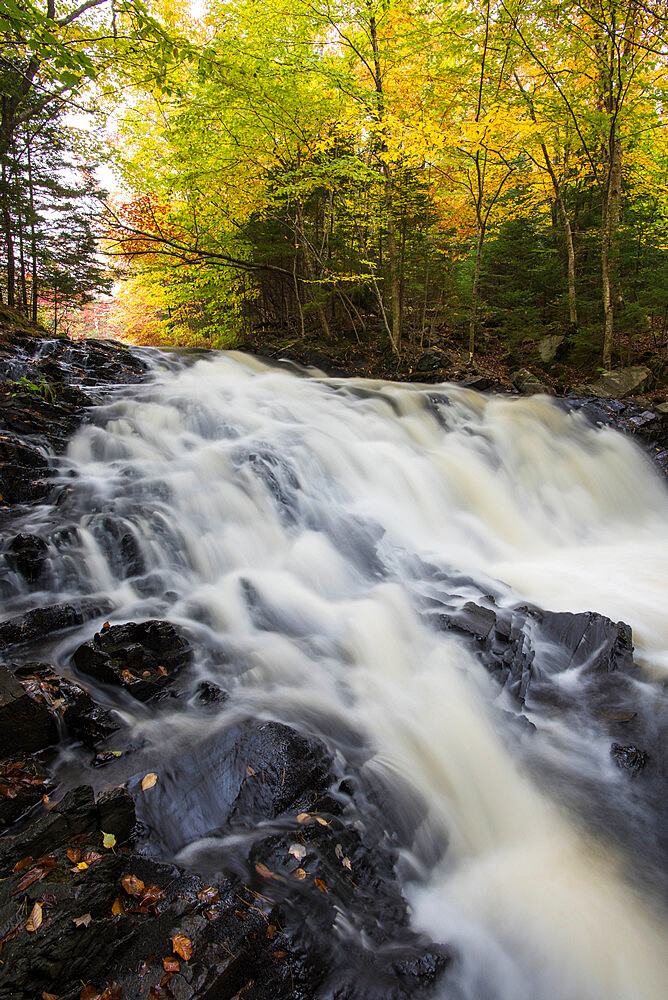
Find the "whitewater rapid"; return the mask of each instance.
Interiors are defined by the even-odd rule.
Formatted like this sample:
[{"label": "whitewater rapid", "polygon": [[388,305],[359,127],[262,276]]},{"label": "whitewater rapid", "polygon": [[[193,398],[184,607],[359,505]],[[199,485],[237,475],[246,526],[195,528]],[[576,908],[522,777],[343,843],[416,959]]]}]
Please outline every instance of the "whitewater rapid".
[{"label": "whitewater rapid", "polygon": [[[53,592],[63,601],[82,594],[109,597],[114,606],[111,622],[156,616],[182,624],[202,640],[195,675],[225,686],[232,697],[214,727],[247,712],[292,723],[324,738],[341,759],[355,762],[388,792],[388,823],[404,821],[413,834],[403,850],[402,871],[415,927],[457,948],[461,958],[442,983],[443,1000],[663,1000],[667,979],[665,918],[658,900],[636,881],[622,848],[609,843],[560,800],[558,784],[545,788],[528,760],[534,752],[574,779],[578,769],[605,784],[622,808],[641,810],[629,781],[609,757],[609,743],[592,731],[571,731],[554,717],[539,729],[534,749],[505,722],[503,695],[460,639],[432,627],[420,611],[423,599],[438,596],[438,574],[458,579],[461,601],[490,592],[500,607],[530,602],[553,611],[597,611],[630,624],[644,676],[637,696],[654,705],[668,672],[668,493],[641,450],[612,430],[595,429],[543,398],[515,399],[482,395],[454,386],[414,386],[300,376],[235,353],[190,363],[158,363],[155,381],[111,399],[73,439],[60,467],[60,481],[68,490],[62,513],[78,526],[69,539],[52,539]],[[187,736],[200,724],[181,703],[156,719],[141,706],[124,708],[126,719],[149,745]]]}]

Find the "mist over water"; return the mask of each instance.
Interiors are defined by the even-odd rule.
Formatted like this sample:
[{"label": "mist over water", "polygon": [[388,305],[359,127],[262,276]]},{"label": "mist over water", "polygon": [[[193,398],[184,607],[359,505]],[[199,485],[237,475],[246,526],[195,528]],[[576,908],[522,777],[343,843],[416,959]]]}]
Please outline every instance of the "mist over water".
[{"label": "mist over water", "polygon": [[[643,674],[636,683],[638,703],[660,727],[662,686],[668,674],[668,494],[645,457],[632,443],[610,430],[597,430],[543,398],[486,397],[454,386],[423,387],[299,376],[233,353],[183,366],[176,363],[159,365],[156,381],[110,401],[74,438],[60,468],[68,492],[58,512],[67,528],[50,537],[53,586],[43,601],[102,594],[115,604],[111,622],[163,617],[187,627],[196,638],[195,680],[213,680],[231,693],[230,702],[205,724],[219,730],[246,714],[286,721],[322,738],[382,796],[388,825],[402,845],[401,869],[416,928],[457,948],[460,957],[443,981],[442,996],[473,1000],[660,1000],[668,980],[665,923],[658,894],[647,886],[660,876],[660,859],[645,847],[648,819],[631,779],[610,760],[610,740],[585,716],[579,726],[555,713],[533,718],[535,734],[517,725],[507,698],[462,640],[435,627],[427,612],[438,599],[463,604],[489,594],[499,608],[531,602],[550,611],[597,611],[630,624]],[[155,715],[144,706],[126,705],[125,717],[152,747],[194,739],[205,723],[187,699]],[[588,788],[601,788],[598,824],[563,789]],[[193,864],[205,846],[194,842],[181,849],[181,858]],[[623,838],[603,835],[620,816],[626,824]],[[562,684],[577,689],[578,678],[565,671]]]}]

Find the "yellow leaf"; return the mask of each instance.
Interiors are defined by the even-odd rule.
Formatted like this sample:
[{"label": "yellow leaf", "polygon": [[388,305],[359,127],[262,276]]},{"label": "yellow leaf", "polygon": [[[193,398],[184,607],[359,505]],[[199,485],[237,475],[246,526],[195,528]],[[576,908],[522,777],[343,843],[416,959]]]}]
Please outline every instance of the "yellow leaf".
[{"label": "yellow leaf", "polygon": [[35,903],[26,923],[26,930],[29,932],[35,932],[41,925],[43,921],[42,907],[39,903]]},{"label": "yellow leaf", "polygon": [[108,833],[103,833],[103,846],[108,849],[110,849],[114,847],[116,843],[116,838],[114,834]]},{"label": "yellow leaf", "polygon": [[192,957],[193,951],[193,946],[191,941],[187,937],[182,934],[176,934],[171,939],[174,952],[182,958],[187,961]]},{"label": "yellow leaf", "polygon": [[79,870],[85,870],[89,867],[87,863],[82,861],[83,862],[79,862],[76,866]]},{"label": "yellow leaf", "polygon": [[114,902],[112,906],[112,916],[120,915],[125,912],[123,904],[121,898],[117,897]]},{"label": "yellow leaf", "polygon": [[157,774],[152,772],[146,774],[142,780],[141,785],[142,790],[146,790],[152,787],[156,784],[157,780]]}]

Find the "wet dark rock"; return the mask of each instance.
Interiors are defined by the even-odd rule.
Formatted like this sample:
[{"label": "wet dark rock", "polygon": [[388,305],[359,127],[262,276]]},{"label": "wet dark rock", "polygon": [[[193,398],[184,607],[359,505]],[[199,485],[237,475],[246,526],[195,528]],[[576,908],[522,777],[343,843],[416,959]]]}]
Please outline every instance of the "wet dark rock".
[{"label": "wet dark rock", "polygon": [[48,547],[42,538],[31,534],[20,533],[9,539],[5,547],[4,554],[8,566],[20,574],[27,583],[37,583],[43,575],[47,558]]},{"label": "wet dark rock", "polygon": [[109,712],[96,704],[88,692],[79,685],[57,673],[50,665],[39,663],[29,663],[14,669],[15,676],[29,695],[33,698],[45,704],[57,723],[71,739],[82,742],[86,747],[92,748],[119,730],[121,726],[120,722]]},{"label": "wet dark rock", "polygon": [[204,705],[218,704],[219,705],[225,703],[229,697],[228,693],[215,684],[210,682],[204,681],[199,684],[196,693],[197,701]]},{"label": "wet dark rock", "polygon": [[429,372],[435,369],[446,369],[452,366],[452,359],[444,352],[436,348],[432,348],[425,351],[417,360],[414,365],[414,370],[416,373]]},{"label": "wet dark rock", "polygon": [[57,726],[45,703],[29,695],[24,688],[6,667],[0,667],[0,756],[7,757],[36,752],[56,742],[58,735]]},{"label": "wet dark rock", "polygon": [[191,842],[226,827],[275,818],[287,810],[298,812],[311,806],[317,793],[325,788],[331,779],[331,758],[321,741],[308,739],[289,727],[275,722],[260,723],[249,721],[233,726],[208,740],[174,745],[170,757],[156,765],[159,781],[138,803],[138,817],[149,827],[151,844],[160,851],[173,854]]},{"label": "wet dark rock", "polygon": [[100,795],[97,801],[98,818],[99,828],[102,832],[113,834],[119,844],[123,844],[130,838],[136,823],[134,800],[128,791],[123,788],[115,788]]},{"label": "wet dark rock", "polygon": [[28,758],[0,761],[0,833],[4,832],[7,827],[22,817],[46,795],[50,793],[53,787],[49,774],[43,766],[32,757]]},{"label": "wet dark rock", "polygon": [[4,871],[26,856],[39,858],[70,838],[91,832],[97,829],[98,816],[92,789],[88,786],[80,786],[69,791],[60,802],[51,808],[52,803],[46,803],[41,807],[28,828],[5,834],[0,840],[0,870]]},{"label": "wet dark rock", "polygon": [[103,683],[121,685],[139,701],[149,701],[154,698],[166,687],[172,683],[184,666],[192,661],[192,650],[180,629],[170,623],[156,620],[151,620],[139,623],[132,622],[105,628],[77,649],[71,658],[77,670]]},{"label": "wet dark rock", "polygon": [[0,494],[5,504],[36,502],[45,498],[49,489],[47,480],[49,469],[47,459],[40,449],[25,442],[16,435],[0,431]]},{"label": "wet dark rock", "polygon": [[611,756],[617,765],[623,770],[627,771],[633,775],[640,773],[646,765],[649,756],[635,745],[621,745],[617,743],[612,743],[610,750]]},{"label": "wet dark rock", "polygon": [[61,604],[35,609],[22,615],[16,616],[0,623],[0,649],[33,641],[54,633],[82,625],[86,622],[109,612],[112,606],[109,601],[84,599],[68,604]]},{"label": "wet dark rock", "polygon": [[663,474],[668,476],[668,412],[663,412],[661,408],[649,409],[636,403],[613,399],[569,396],[557,401],[559,406],[569,412],[579,412],[592,424],[599,427],[610,427],[632,437],[644,447]]}]

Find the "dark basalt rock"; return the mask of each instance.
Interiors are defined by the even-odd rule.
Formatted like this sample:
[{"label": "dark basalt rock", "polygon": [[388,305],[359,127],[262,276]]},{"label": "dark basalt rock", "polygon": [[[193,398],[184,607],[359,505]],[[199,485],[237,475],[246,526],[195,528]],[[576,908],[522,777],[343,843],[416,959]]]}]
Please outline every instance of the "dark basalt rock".
[{"label": "dark basalt rock", "polygon": [[84,689],[70,680],[56,673],[50,665],[39,663],[29,663],[14,669],[14,674],[30,697],[45,704],[57,723],[74,741],[80,741],[87,747],[92,748],[119,730],[121,726],[111,713],[100,707]]},{"label": "dark basalt rock", "polygon": [[24,815],[51,791],[53,786],[49,774],[42,765],[33,758],[0,761],[0,834],[6,828]]},{"label": "dark basalt rock", "polygon": [[97,801],[98,821],[100,830],[114,835],[118,843],[122,844],[129,840],[136,824],[136,819],[134,801],[129,792],[123,788],[114,788],[101,794]]},{"label": "dark basalt rock", "polygon": [[58,729],[55,720],[42,700],[32,697],[6,667],[0,667],[0,756],[5,758],[39,751],[57,741]]},{"label": "dark basalt rock", "polygon": [[0,433],[0,494],[5,504],[24,503],[39,501],[45,498],[49,489],[47,479],[49,470],[47,459],[39,448],[26,443],[12,433]]},{"label": "dark basalt rock", "polygon": [[4,873],[24,857],[39,858],[70,838],[91,832],[97,828],[98,814],[94,799],[93,790],[88,786],[80,786],[68,792],[61,801],[51,808],[52,803],[45,803],[27,828],[0,836],[0,870]]},{"label": "dark basalt rock", "polygon": [[110,602],[83,599],[69,604],[59,604],[33,610],[0,623],[0,649],[22,644],[43,638],[54,633],[82,625],[86,622],[109,612],[112,606]]},{"label": "dark basalt rock", "polygon": [[198,686],[196,694],[197,700],[200,704],[207,705],[219,705],[225,703],[229,697],[228,693],[222,689],[217,685],[210,682],[201,682]]},{"label": "dark basalt rock", "polygon": [[569,396],[557,401],[558,405],[569,412],[579,412],[592,424],[599,427],[610,427],[634,438],[643,445],[659,469],[668,477],[668,413],[650,409],[637,404],[616,399]]},{"label": "dark basalt rock", "polygon": [[634,775],[643,770],[646,765],[648,758],[647,754],[636,746],[632,745],[623,746],[617,743],[612,743],[610,750],[611,756],[617,765],[622,769]]},{"label": "dark basalt rock", "polygon": [[27,583],[35,583],[39,581],[44,573],[47,557],[48,547],[42,538],[31,534],[20,533],[10,538],[6,545],[4,553],[8,566],[20,574]]},{"label": "dark basalt rock", "polygon": [[77,670],[101,682],[125,687],[127,691],[140,701],[149,701],[156,697],[163,689],[172,683],[182,668],[192,660],[192,649],[182,633],[176,626],[164,621],[150,620],[142,623],[129,623],[105,628],[77,649],[73,655],[72,660]]}]

